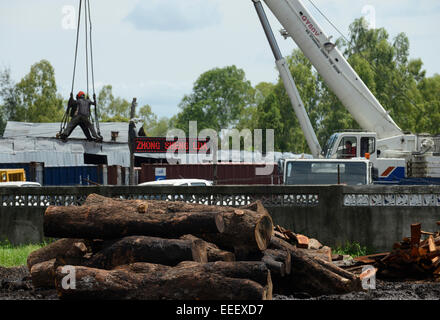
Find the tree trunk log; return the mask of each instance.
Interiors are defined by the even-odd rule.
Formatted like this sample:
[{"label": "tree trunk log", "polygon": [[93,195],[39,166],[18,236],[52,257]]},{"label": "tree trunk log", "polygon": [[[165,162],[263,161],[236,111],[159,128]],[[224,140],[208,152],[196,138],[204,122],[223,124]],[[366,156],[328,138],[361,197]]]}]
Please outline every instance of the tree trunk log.
[{"label": "tree trunk log", "polygon": [[[280,283],[274,283],[274,290],[280,289],[279,293],[289,294],[297,292],[305,292],[311,295],[341,294],[356,291],[362,290],[361,286],[361,282],[359,278],[335,266],[329,266],[326,262],[322,260],[318,262],[315,258],[311,257],[285,241],[274,236],[271,241],[270,247],[287,250],[291,254],[292,268],[291,273],[288,277],[284,277]],[[346,277],[340,275],[343,273]]]},{"label": "tree trunk log", "polygon": [[193,268],[181,267],[166,268],[158,267],[161,272],[152,272],[144,273],[134,272],[120,268],[115,270],[104,270],[79,266],[75,268],[75,289],[63,288],[63,278],[67,276],[59,266],[56,271],[56,289],[61,299],[77,298],[84,299],[123,299],[156,300],[168,299],[173,300],[260,300],[267,297],[266,289],[258,283],[248,279],[240,279],[225,277],[219,274],[206,272],[202,270],[193,270]]},{"label": "tree trunk log", "polygon": [[182,261],[194,261],[204,263],[208,262],[206,244],[203,240],[198,239],[194,240],[169,239],[141,236],[126,237],[115,242],[108,247],[96,253],[82,265],[94,268],[111,270],[117,266],[138,262],[147,262],[171,266],[175,266]]},{"label": "tree trunk log", "polygon": [[35,288],[55,288],[55,263],[56,259],[51,259],[51,260],[38,263],[34,264],[31,268],[30,272],[32,283]]},{"label": "tree trunk log", "polygon": [[36,264],[51,260],[56,258],[60,256],[73,257],[81,257],[85,255],[88,249],[85,243],[82,239],[73,239],[63,238],[51,243],[46,246],[32,252],[28,255],[27,262],[27,266],[29,271],[31,271],[32,267]]},{"label": "tree trunk log", "polygon": [[258,261],[239,261],[231,262],[219,261],[202,264],[190,261],[185,261],[176,266],[182,268],[189,268],[198,272],[217,273],[225,277],[233,278],[248,279],[256,282],[263,286],[266,290],[266,299],[271,301],[272,297],[273,286],[270,272],[265,263]]},{"label": "tree trunk log", "polygon": [[318,258],[328,262],[331,262],[332,260],[332,255],[331,248],[327,247],[323,247],[322,249],[309,249],[299,248],[297,247],[298,250],[314,258]]},{"label": "tree trunk log", "polygon": [[291,257],[290,253],[286,250],[282,250],[266,249],[263,253],[263,255],[261,259],[266,265],[272,273],[272,274],[276,274],[282,277],[291,274]]},{"label": "tree trunk log", "polygon": [[[44,217],[44,234],[49,237],[62,237],[92,239],[113,239],[133,235],[141,235],[171,238],[177,238],[186,234],[215,233],[219,232],[217,225],[221,228],[220,231],[240,241],[245,240],[244,244],[248,246],[263,248],[267,247],[272,231],[272,221],[269,215],[264,212],[264,208],[258,209],[264,213],[255,212],[245,209],[237,209],[229,207],[213,206],[166,201],[117,200],[92,194],[87,199],[83,206],[51,206],[47,208]],[[245,214],[241,214],[244,210]]]},{"label": "tree trunk log", "polygon": [[[219,232],[227,236],[235,245],[240,244],[240,246],[248,248],[251,250],[265,250],[269,244],[273,233],[273,222],[271,217],[263,206],[259,200],[251,205],[238,209],[225,211],[217,213],[215,219]],[[253,208],[254,210],[246,209],[248,208]]]},{"label": "tree trunk log", "polygon": [[180,238],[180,239],[187,240],[193,240],[191,241],[199,240],[204,242],[206,246],[207,252],[208,262],[223,261],[235,261],[235,257],[234,253],[224,250],[219,249],[219,247],[213,243],[207,242],[192,235],[185,235],[181,237]]},{"label": "tree trunk log", "polygon": [[75,206],[59,207],[51,206],[47,208],[44,217],[44,232],[46,236],[53,237],[64,237],[94,239],[114,239],[134,235],[144,235],[170,238],[177,237],[186,234],[191,234],[207,232],[217,232],[215,221],[215,213],[211,212],[187,212],[156,214],[139,213],[134,208],[114,205],[110,206],[89,205],[76,207]]}]

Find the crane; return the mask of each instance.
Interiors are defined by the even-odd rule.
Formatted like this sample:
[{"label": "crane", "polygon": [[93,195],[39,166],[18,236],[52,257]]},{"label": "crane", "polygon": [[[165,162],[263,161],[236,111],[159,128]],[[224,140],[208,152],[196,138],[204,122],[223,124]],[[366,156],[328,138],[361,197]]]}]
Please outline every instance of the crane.
[{"label": "crane", "polygon": [[[324,80],[327,85],[335,94],[347,110],[361,127],[364,132],[347,132],[337,133],[331,136],[322,152],[325,157],[335,159],[348,158],[345,149],[349,146],[353,145],[354,154],[348,157],[368,158],[378,170],[380,178],[385,181],[399,182],[409,178],[423,178],[425,183],[440,183],[440,157],[437,153],[440,148],[440,140],[433,137],[408,133],[403,132],[368,88],[356,72],[300,0],[264,0],[264,2],[285,29],[284,35],[290,37],[298,46]],[[320,148],[297,89],[274,38],[266,17],[260,0],[252,0],[254,4],[275,57],[279,71],[296,113],[312,154],[317,158],[317,152]]]}]

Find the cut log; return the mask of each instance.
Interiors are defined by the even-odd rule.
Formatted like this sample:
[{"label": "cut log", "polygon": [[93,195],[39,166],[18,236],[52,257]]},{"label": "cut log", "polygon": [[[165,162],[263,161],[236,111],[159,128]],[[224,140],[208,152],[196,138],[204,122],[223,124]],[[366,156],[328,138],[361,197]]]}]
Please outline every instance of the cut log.
[{"label": "cut log", "polygon": [[[332,260],[333,262],[333,257],[332,255],[331,248],[327,247],[323,247],[323,248],[316,250],[309,249],[297,248],[300,251],[308,255],[309,256],[319,258],[323,260],[331,262]],[[341,258],[342,260],[342,255]]]},{"label": "cut log", "polygon": [[137,208],[128,206],[120,205],[125,202],[114,201],[104,206],[95,204],[84,206],[49,206],[46,210],[44,217],[44,232],[46,236],[53,237],[64,237],[94,239],[113,239],[133,235],[144,235],[173,238],[186,234],[192,234],[208,232],[218,232],[215,222],[215,212],[209,211],[205,212],[199,211],[195,211],[172,213],[139,213]]},{"label": "cut log", "polygon": [[241,247],[249,248],[249,250],[265,250],[269,244],[273,233],[273,222],[270,216],[259,201],[247,207],[256,208],[256,211],[254,211],[244,208],[220,212],[216,214],[215,220],[219,232],[225,235],[235,244],[235,248],[239,243]]},{"label": "cut log", "polygon": [[[273,248],[286,250],[291,254],[292,270],[290,275],[283,278],[283,281],[279,283],[280,287],[280,293],[289,294],[296,292],[305,292],[311,295],[340,294],[349,292],[362,290],[361,283],[358,277],[351,274],[348,276],[343,269],[333,266],[329,263],[322,260],[318,261],[292,245],[281,239],[272,237],[270,247]],[[277,283],[274,282],[274,290],[277,291]],[[347,277],[341,276],[344,273]]]},{"label": "cut log", "polygon": [[419,223],[415,223],[417,224],[411,224],[411,245],[414,246],[419,246],[421,237],[421,224]]},{"label": "cut log", "polygon": [[27,266],[29,271],[31,271],[32,267],[36,264],[54,259],[60,256],[73,257],[81,257],[85,255],[88,249],[85,243],[82,239],[72,239],[64,238],[53,242],[39,249],[32,252],[28,255],[27,262]]},{"label": "cut log", "polygon": [[311,238],[309,240],[308,249],[314,250],[318,250],[324,247],[317,239]]},{"label": "cut log", "polygon": [[384,253],[379,253],[365,256],[361,256],[354,258],[354,260],[365,264],[373,264],[387,256],[390,253],[388,252]]},{"label": "cut log", "polygon": [[31,268],[30,272],[32,283],[35,288],[55,288],[55,263],[56,259],[51,259],[51,260],[38,263],[34,264]]},{"label": "cut log", "polygon": [[208,262],[207,255],[206,243],[199,239],[194,240],[172,239],[166,239],[154,237],[140,236],[133,236],[124,238],[115,242],[108,247],[96,253],[87,261],[83,265],[94,268],[105,269],[110,270],[120,265],[124,265],[137,262],[147,262],[171,266],[175,266],[182,261],[191,260],[198,262],[204,263]]},{"label": "cut log", "polygon": [[181,237],[179,239],[197,241],[195,240],[203,241],[205,244],[207,251],[207,256],[208,262],[223,261],[235,261],[235,257],[234,253],[224,250],[219,249],[219,248],[216,244],[202,240],[192,235],[185,235]]},{"label": "cut log", "polygon": [[273,287],[270,270],[264,262],[258,261],[240,261],[230,262],[220,261],[202,264],[190,261],[185,261],[180,263],[177,267],[182,268],[190,268],[196,272],[200,272],[217,273],[225,277],[243,279],[248,279],[257,282],[265,288],[267,300],[271,300]]},{"label": "cut log", "polygon": [[159,214],[185,212],[213,212],[215,213],[223,210],[227,211],[232,208],[228,207],[193,203],[189,203],[182,201],[147,200],[131,200],[116,198],[111,198],[95,194],[90,194],[87,198],[83,205],[86,206],[92,205],[109,206],[115,206],[115,205],[133,209],[140,213],[149,214]]},{"label": "cut log", "polygon": [[300,234],[296,234],[297,246],[299,248],[301,248],[308,249],[309,245],[309,238],[305,236]]},{"label": "cut log", "polygon": [[261,300],[267,296],[265,287],[249,279],[240,279],[225,277],[218,274],[201,271],[194,272],[193,268],[179,267],[171,268],[163,272],[136,273],[121,269],[113,270],[106,270],[77,266],[75,270],[75,289],[63,286],[63,278],[67,276],[59,266],[56,271],[56,289],[61,299],[126,299],[149,300],[161,300],[165,299],[174,300]]},{"label": "cut log", "polygon": [[[428,239],[429,253],[437,252],[437,248],[435,244],[434,238],[431,234]],[[436,257],[431,258],[431,261],[434,266],[437,266],[440,262],[440,257],[438,256],[434,256]]]},{"label": "cut log", "polygon": [[[273,230],[267,231],[272,222],[271,218],[261,204],[255,206],[259,211],[255,212],[247,209],[239,209],[228,207],[193,204],[178,201],[174,202],[170,201],[117,200],[92,194],[87,199],[83,206],[51,206],[47,208],[44,217],[44,234],[49,237],[62,237],[92,239],[114,239],[132,235],[141,235],[171,238],[177,238],[185,234],[215,233],[219,231],[217,224],[221,227],[223,232],[231,236],[239,234],[238,240],[246,240],[245,244],[249,245],[253,241],[257,243],[253,246],[264,246]],[[231,229],[228,217],[235,216],[243,210],[246,214],[240,219],[241,223]],[[216,220],[216,216],[223,217],[224,213],[226,224],[218,222],[221,218]]]},{"label": "cut log", "polygon": [[221,233],[205,233],[195,235],[195,236],[208,242],[216,245],[222,250],[233,252],[236,261],[241,261],[260,260],[262,251],[255,246],[249,247],[248,245],[244,245],[239,241],[237,242],[234,238],[227,234]]},{"label": "cut log", "polygon": [[267,249],[263,252],[263,256],[261,259],[272,273],[272,274],[276,274],[282,277],[291,273],[291,258],[290,253],[286,250],[281,250]]},{"label": "cut log", "polygon": [[289,241],[289,237],[279,231],[275,230],[273,236],[275,236],[282,239],[286,241]]},{"label": "cut log", "polygon": [[316,261],[322,266],[326,269],[336,274],[353,282],[356,283],[359,279],[356,275],[341,268],[333,264],[332,263],[319,258],[315,258]]}]

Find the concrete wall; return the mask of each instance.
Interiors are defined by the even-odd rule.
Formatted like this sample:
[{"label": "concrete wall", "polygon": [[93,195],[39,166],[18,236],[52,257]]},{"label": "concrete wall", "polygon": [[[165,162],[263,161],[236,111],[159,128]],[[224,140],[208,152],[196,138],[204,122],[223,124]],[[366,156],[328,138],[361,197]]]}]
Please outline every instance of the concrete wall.
[{"label": "concrete wall", "polygon": [[209,204],[224,204],[236,206],[247,204],[255,199],[261,199],[271,214],[275,223],[299,233],[316,238],[324,244],[331,246],[343,245],[346,241],[355,242],[377,251],[390,251],[394,242],[410,235],[410,224],[418,222],[422,223],[422,229],[426,231],[438,231],[436,221],[440,221],[440,186],[361,186],[357,187],[339,186],[266,186],[259,186],[172,187],[141,187],[119,186],[93,187],[56,187],[34,188],[0,188],[0,195],[2,202],[0,208],[0,240],[7,239],[13,243],[39,242],[43,240],[43,216],[45,208],[49,205],[80,205],[90,193],[96,193],[111,197],[140,198],[144,199],[162,197],[170,199],[175,196]]},{"label": "concrete wall", "polygon": [[43,241],[43,222],[44,208],[20,207],[0,207],[0,242],[7,240],[15,245],[19,244],[40,243]]}]

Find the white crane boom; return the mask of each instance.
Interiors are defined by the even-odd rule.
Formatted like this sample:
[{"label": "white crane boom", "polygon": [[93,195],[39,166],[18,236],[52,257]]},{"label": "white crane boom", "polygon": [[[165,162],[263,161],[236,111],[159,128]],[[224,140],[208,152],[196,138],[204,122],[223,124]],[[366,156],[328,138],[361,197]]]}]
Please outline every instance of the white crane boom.
[{"label": "white crane boom", "polygon": [[303,132],[312,155],[317,159],[320,155],[322,150],[315,133],[297,88],[294,81],[288,65],[281,53],[274,36],[268,20],[266,16],[260,0],[253,0],[257,13],[270,45],[275,58],[277,67],[279,71],[281,79],[282,79],[287,93],[290,99],[293,108]]},{"label": "white crane boom", "polygon": [[333,91],[353,117],[364,130],[376,132],[379,139],[384,139],[403,135],[402,131],[393,120],[350,65],[338,49],[331,43],[329,38],[310,14],[300,0],[264,0],[267,5],[295,42],[323,78],[328,87]]}]

